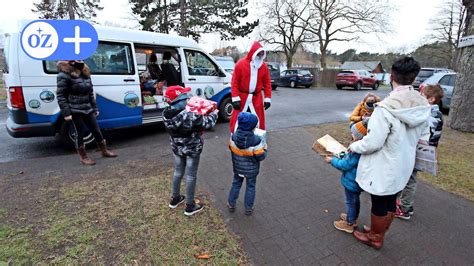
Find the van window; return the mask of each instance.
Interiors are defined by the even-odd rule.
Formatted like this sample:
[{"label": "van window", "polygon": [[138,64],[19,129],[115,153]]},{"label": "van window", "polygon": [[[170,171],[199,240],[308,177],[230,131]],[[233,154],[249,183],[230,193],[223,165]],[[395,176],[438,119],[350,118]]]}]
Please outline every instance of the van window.
[{"label": "van window", "polygon": [[218,76],[219,70],[217,66],[203,53],[198,51],[185,50],[185,54],[189,75],[198,76]]},{"label": "van window", "polygon": [[7,34],[4,44],[3,57],[4,61],[3,63],[4,67],[4,71],[5,73],[9,73],[9,65],[8,67],[9,59],[9,51],[10,43],[9,45],[10,40],[10,36],[8,35]]},{"label": "van window", "polygon": [[[101,74],[126,75],[133,75],[135,72],[131,48],[129,44],[109,42],[99,42],[97,49],[92,56],[83,61],[89,66],[92,74],[100,75]],[[45,72],[51,74],[58,73],[56,65],[57,60],[52,61],[44,61]]]}]

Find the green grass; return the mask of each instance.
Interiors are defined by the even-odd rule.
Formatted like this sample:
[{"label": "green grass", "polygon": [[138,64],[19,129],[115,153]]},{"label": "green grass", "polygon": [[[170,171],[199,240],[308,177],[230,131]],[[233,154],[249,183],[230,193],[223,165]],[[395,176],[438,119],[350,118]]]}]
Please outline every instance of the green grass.
[{"label": "green grass", "polygon": [[3,85],[3,83],[0,79],[0,100],[5,100],[7,96],[7,94],[5,93],[7,93]]},{"label": "green grass", "polygon": [[[474,169],[474,165],[472,162],[472,158],[474,158],[474,133],[469,133],[461,132],[453,130],[447,126],[444,126],[439,146],[438,147],[438,161],[439,171],[437,176],[421,173],[420,177],[425,181],[434,185],[442,189],[464,197],[474,202],[474,181],[473,177]],[[445,116],[445,125],[448,119]]]},{"label": "green grass", "polygon": [[[46,184],[33,195],[38,205],[33,213],[12,212],[8,209],[0,209],[0,215],[9,218],[0,220],[0,264],[10,262],[17,264],[25,262],[55,264],[125,264],[129,263],[152,264],[223,264],[227,265],[246,264],[247,260],[235,236],[229,232],[220,214],[209,203],[209,197],[201,192],[197,196],[207,204],[205,211],[193,217],[185,217],[183,206],[173,211],[168,208],[171,169],[150,168],[151,162],[130,162],[103,171],[99,176],[81,176],[77,182],[64,181],[56,185]],[[195,255],[204,253],[212,255],[209,260],[198,260]],[[20,216],[28,217],[21,223],[17,223]],[[137,169],[149,174],[139,175]]]},{"label": "green grass", "polygon": [[[474,202],[474,181],[473,177],[474,169],[474,164],[471,162],[474,157],[474,133],[465,133],[453,130],[446,126],[447,122],[447,117],[445,117],[445,125],[443,129],[442,136],[438,148],[438,175],[434,176],[424,173],[420,173],[420,178],[424,181],[443,190],[456,194]],[[347,147],[351,141],[351,137],[349,129],[349,122],[345,123],[334,123],[315,126],[306,128],[308,131],[315,135],[315,139],[328,134],[332,136]]]}]

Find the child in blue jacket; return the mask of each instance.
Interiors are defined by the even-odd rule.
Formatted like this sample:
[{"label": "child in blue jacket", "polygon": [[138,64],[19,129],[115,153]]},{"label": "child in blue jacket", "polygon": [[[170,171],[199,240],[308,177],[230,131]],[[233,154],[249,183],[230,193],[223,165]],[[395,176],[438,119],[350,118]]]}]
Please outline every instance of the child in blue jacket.
[{"label": "child in blue jacket", "polygon": [[266,145],[262,138],[254,134],[254,131],[258,123],[258,117],[252,113],[242,112],[237,117],[238,127],[235,133],[231,137],[229,145],[232,155],[233,168],[234,176],[233,181],[228,198],[228,207],[230,212],[235,212],[236,204],[243,181],[246,180],[246,188],[244,202],[245,214],[250,216],[253,212],[253,207],[255,199],[256,189],[256,181],[260,166],[260,161],[264,160],[267,154]]},{"label": "child in blue jacket", "polygon": [[[334,222],[335,228],[348,233],[352,233],[357,225],[357,221],[360,209],[360,198],[361,189],[355,180],[357,171],[358,163],[360,158],[360,154],[349,151],[342,158],[338,158],[334,156],[327,156],[325,160],[337,169],[342,171],[341,182],[345,189],[345,197],[347,213],[340,213],[340,220]],[[354,141],[362,139],[367,133],[367,129],[366,122],[362,121],[352,124],[351,129],[352,137]]]}]

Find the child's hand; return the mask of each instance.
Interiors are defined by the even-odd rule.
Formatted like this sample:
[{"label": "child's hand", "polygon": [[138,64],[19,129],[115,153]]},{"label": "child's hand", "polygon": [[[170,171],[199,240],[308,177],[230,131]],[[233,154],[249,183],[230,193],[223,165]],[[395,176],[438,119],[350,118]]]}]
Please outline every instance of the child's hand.
[{"label": "child's hand", "polygon": [[331,163],[332,159],[332,156],[327,156],[326,155],[325,160],[327,163]]}]

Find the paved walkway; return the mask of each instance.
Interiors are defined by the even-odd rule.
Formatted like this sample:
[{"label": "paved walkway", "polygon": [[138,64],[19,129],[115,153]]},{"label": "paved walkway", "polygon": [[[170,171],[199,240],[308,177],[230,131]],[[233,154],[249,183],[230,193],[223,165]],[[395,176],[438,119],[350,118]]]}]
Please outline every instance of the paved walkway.
[{"label": "paved walkway", "polygon": [[[220,209],[230,227],[241,239],[243,246],[255,264],[283,265],[294,264],[320,264],[325,265],[348,264],[358,265],[362,264],[385,265],[399,264],[458,265],[474,265],[474,253],[472,249],[474,245],[474,204],[457,196],[438,190],[420,182],[417,193],[414,217],[409,221],[396,220],[387,235],[384,248],[380,251],[376,251],[358,242],[349,234],[335,230],[332,223],[344,209],[343,190],[339,182],[340,173],[325,163],[311,149],[314,138],[305,128],[299,127],[269,133],[269,156],[262,164],[261,173],[257,180],[257,196],[254,216],[248,217],[243,214],[242,189],[236,213],[228,213],[225,204],[232,177],[232,168],[229,150],[221,148],[227,145],[227,138],[219,137],[207,140],[199,170],[199,186],[213,195],[214,205]],[[359,223],[363,224],[369,221],[370,200],[367,194],[363,194],[361,201],[361,215]]]}]

